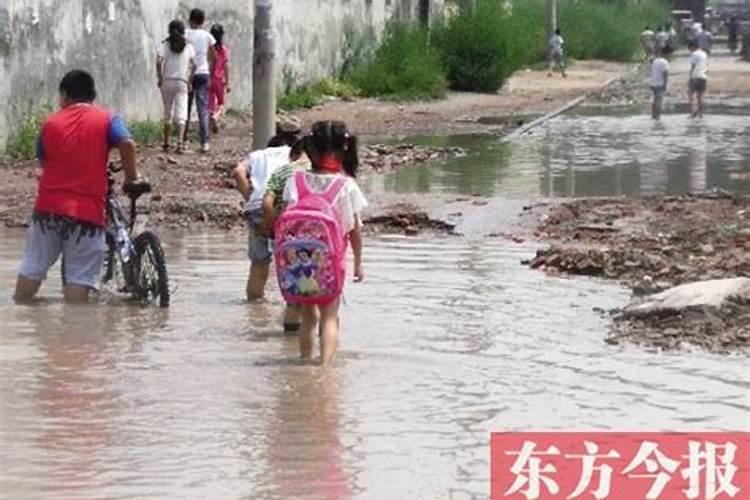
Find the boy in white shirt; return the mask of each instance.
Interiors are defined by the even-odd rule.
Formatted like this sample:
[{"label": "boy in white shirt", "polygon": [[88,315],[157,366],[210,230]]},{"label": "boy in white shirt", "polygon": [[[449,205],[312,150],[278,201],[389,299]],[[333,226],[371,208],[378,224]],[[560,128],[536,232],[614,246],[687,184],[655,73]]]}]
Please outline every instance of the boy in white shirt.
[{"label": "boy in white shirt", "polygon": [[652,118],[656,120],[660,119],[664,97],[667,89],[669,68],[669,63],[662,54],[657,52],[656,57],[652,60],[650,70],[649,85],[653,93],[652,112]]},{"label": "boy in white shirt", "polygon": [[190,12],[189,21],[190,29],[186,30],[185,37],[195,50],[195,70],[192,82],[192,90],[189,96],[188,104],[187,121],[184,134],[184,140],[187,140],[189,123],[193,99],[195,100],[198,117],[201,148],[201,153],[207,153],[210,149],[208,141],[209,135],[209,115],[208,108],[210,77],[216,58],[215,46],[216,41],[210,33],[202,28],[205,21],[205,13],[199,9],[194,9]]},{"label": "boy in white shirt", "polygon": [[690,61],[689,94],[690,107],[693,118],[699,118],[703,116],[704,106],[704,96],[707,89],[708,61],[708,56],[705,51],[700,48],[700,43],[696,40],[691,40],[688,46],[691,52]]}]

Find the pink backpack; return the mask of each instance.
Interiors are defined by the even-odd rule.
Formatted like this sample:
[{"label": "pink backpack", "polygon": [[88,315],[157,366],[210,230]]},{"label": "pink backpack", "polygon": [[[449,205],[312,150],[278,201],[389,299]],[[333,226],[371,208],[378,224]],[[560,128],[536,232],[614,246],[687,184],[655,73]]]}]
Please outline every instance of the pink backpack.
[{"label": "pink backpack", "polygon": [[323,193],[313,192],[307,184],[304,172],[296,172],[292,180],[297,185],[298,201],[286,209],[276,221],[274,230],[275,236],[274,255],[278,280],[281,292],[287,303],[294,304],[320,305],[329,303],[339,297],[343,289],[345,280],[345,255],[347,242],[336,206],[336,201],[347,181],[344,176],[338,176]]}]

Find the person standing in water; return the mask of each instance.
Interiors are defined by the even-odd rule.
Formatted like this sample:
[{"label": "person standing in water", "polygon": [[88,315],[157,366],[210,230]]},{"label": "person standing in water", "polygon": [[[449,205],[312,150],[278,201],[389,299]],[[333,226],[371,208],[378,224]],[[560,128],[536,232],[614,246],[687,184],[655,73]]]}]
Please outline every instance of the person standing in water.
[{"label": "person standing in water", "polygon": [[690,73],[688,86],[691,115],[694,118],[702,118],[704,111],[704,97],[707,89],[708,65],[708,56],[705,51],[701,49],[700,44],[698,40],[690,40],[688,47],[691,53],[690,58]]},{"label": "person standing in water", "polygon": [[276,134],[269,142],[266,148],[252,152],[236,166],[233,172],[237,187],[245,202],[244,214],[248,224],[248,257],[251,263],[246,289],[247,300],[251,302],[265,298],[265,289],[269,276],[271,263],[273,258],[271,241],[264,225],[262,204],[268,182],[275,171],[289,163],[292,146],[298,141],[301,130],[299,121],[291,117],[278,120]]},{"label": "person standing in water", "polygon": [[[283,198],[289,212],[294,212],[294,204],[311,197],[331,197],[331,203],[335,208],[339,229],[343,233],[335,236],[343,238],[345,251],[347,241],[351,245],[354,256],[354,282],[364,281],[364,270],[362,261],[363,243],[361,214],[367,202],[355,180],[359,164],[356,137],[349,133],[344,122],[326,121],[313,124],[311,134],[304,139],[305,151],[312,164],[311,172],[298,172],[287,182]],[[339,310],[341,298],[340,293],[329,302],[314,304],[300,301],[302,321],[299,337],[300,353],[303,360],[311,360],[314,341],[319,332],[321,365],[329,365],[337,349],[340,327]],[[298,255],[300,267],[320,265],[308,250],[307,255],[300,251]],[[277,272],[282,271],[281,264],[277,259]],[[299,234],[286,241],[295,241]],[[329,194],[338,188],[337,195]],[[300,278],[298,282],[302,284],[305,279]],[[283,238],[284,234],[276,237]],[[344,258],[343,252],[339,257]]]},{"label": "person standing in water", "polygon": [[739,22],[736,16],[732,16],[727,24],[728,40],[728,47],[729,51],[733,54],[737,51],[738,44]]},{"label": "person standing in water", "polygon": [[136,146],[122,118],[93,104],[96,97],[95,81],[89,73],[81,70],[72,70],[65,75],[59,85],[60,110],[48,118],[42,125],[37,142],[37,154],[42,170],[24,254],[18,273],[14,300],[18,303],[29,303],[37,293],[49,270],[61,256],[64,262],[62,270],[64,300],[71,303],[86,303],[89,299],[90,291],[97,289],[106,249],[105,234],[106,215],[105,204],[108,188],[108,161],[111,148],[118,149],[125,177],[124,192],[138,180],[136,161]]},{"label": "person standing in water", "polygon": [[651,61],[650,72],[649,85],[652,91],[653,96],[652,107],[652,119],[659,120],[661,116],[664,97],[667,91],[669,67],[669,63],[662,53],[657,53],[656,57]]},{"label": "person standing in water", "polygon": [[549,41],[549,65],[548,76],[551,77],[555,68],[559,68],[560,71],[563,77],[566,77],[564,47],[565,42],[560,29],[556,29]]},{"label": "person standing in water", "polygon": [[174,20],[168,25],[169,36],[161,45],[158,50],[156,67],[157,77],[157,83],[162,95],[164,110],[163,141],[163,148],[166,152],[170,146],[171,127],[173,123],[177,126],[178,138],[177,153],[182,153],[184,146],[184,134],[188,111],[187,113],[189,88],[195,68],[195,52],[192,45],[188,44],[185,38],[185,26],[180,20]]},{"label": "person standing in water", "polygon": [[193,9],[190,13],[189,19],[190,29],[186,30],[186,39],[193,47],[195,51],[195,62],[196,66],[192,84],[192,91],[189,95],[188,104],[188,116],[182,141],[187,141],[192,104],[195,100],[198,117],[200,138],[200,152],[205,153],[210,151],[209,138],[209,123],[208,104],[211,72],[216,60],[216,54],[215,47],[216,41],[212,35],[202,28],[205,21],[205,13],[200,9]]},{"label": "person standing in water", "polygon": [[215,135],[219,130],[218,121],[223,114],[227,94],[231,92],[231,88],[229,84],[229,49],[224,42],[224,27],[218,23],[212,26],[210,33],[216,41],[215,48],[216,57],[211,74],[211,82],[209,92],[209,101],[208,105],[210,117],[210,128]]}]

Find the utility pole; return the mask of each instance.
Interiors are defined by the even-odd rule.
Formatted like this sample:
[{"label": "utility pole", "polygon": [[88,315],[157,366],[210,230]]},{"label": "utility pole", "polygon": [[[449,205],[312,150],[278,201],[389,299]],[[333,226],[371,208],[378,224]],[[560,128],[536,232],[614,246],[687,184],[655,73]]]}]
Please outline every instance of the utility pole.
[{"label": "utility pole", "polygon": [[547,37],[545,41],[545,47],[548,43],[557,28],[557,0],[546,0],[546,33]]},{"label": "utility pole", "polygon": [[254,33],[253,84],[253,150],[264,149],[275,131],[276,98],[275,75],[275,49],[272,10],[272,0],[255,0]]}]

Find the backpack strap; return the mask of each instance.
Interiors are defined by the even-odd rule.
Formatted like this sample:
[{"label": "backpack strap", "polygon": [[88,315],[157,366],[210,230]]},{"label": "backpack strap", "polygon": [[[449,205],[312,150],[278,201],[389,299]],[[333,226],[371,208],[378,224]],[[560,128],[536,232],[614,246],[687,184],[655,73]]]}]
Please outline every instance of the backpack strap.
[{"label": "backpack strap", "polygon": [[340,193],[343,189],[348,179],[342,175],[337,175],[334,181],[330,185],[326,191],[323,196],[330,205],[334,205]]},{"label": "backpack strap", "polygon": [[294,175],[294,180],[296,185],[298,202],[310,195],[311,191],[308,186],[305,177],[305,171],[297,171]]}]

